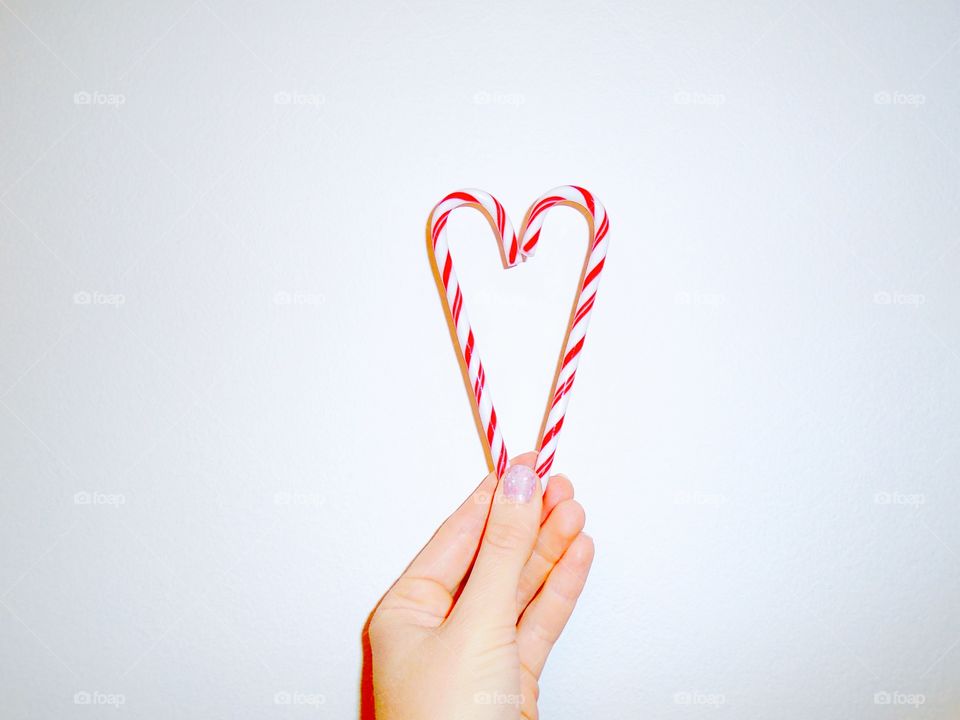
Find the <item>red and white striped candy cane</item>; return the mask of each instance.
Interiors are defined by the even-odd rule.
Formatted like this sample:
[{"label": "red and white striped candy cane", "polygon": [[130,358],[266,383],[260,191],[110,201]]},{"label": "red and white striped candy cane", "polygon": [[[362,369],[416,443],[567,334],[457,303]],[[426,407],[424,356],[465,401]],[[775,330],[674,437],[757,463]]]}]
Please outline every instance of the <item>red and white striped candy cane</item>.
[{"label": "red and white striped candy cane", "polygon": [[582,211],[589,221],[591,233],[588,250],[575,301],[574,308],[566,335],[540,435],[535,471],[542,478],[548,474],[554,460],[559,434],[563,424],[593,307],[607,251],[609,223],[605,208],[588,190],[577,186],[560,186],[548,192],[533,204],[528,212],[521,230],[521,254],[526,259],[534,255],[547,211],[557,205],[567,205]]},{"label": "red and white striped candy cane", "polygon": [[445,229],[450,212],[460,207],[474,207],[482,212],[494,228],[500,242],[501,256],[505,267],[513,267],[519,258],[519,247],[516,235],[501,203],[487,193],[479,190],[468,189],[450,193],[435,207],[429,219],[428,230],[437,271],[444,288],[447,309],[452,320],[458,342],[458,351],[465,366],[485,435],[489,458],[499,478],[507,468],[508,456],[490,394],[486,387],[486,376],[476,345],[476,337],[470,325],[464,306],[463,294],[455,273],[447,241]]},{"label": "red and white striped candy cane", "polygon": [[535,470],[542,479],[548,473],[554,459],[558,440],[576,373],[606,254],[609,225],[605,209],[587,190],[576,186],[560,186],[547,193],[532,205],[525,219],[519,244],[501,203],[487,193],[477,190],[463,190],[449,194],[433,209],[428,224],[428,235],[438,277],[443,286],[446,305],[455,329],[459,353],[467,372],[484,432],[489,459],[499,478],[507,468],[508,456],[491,398],[486,386],[486,378],[476,345],[476,339],[467,319],[462,291],[457,280],[447,242],[445,228],[450,212],[465,205],[482,211],[494,229],[500,242],[502,260],[506,268],[514,266],[519,258],[525,259],[534,255],[547,210],[557,205],[567,205],[582,211],[590,223],[591,235],[588,252],[575,300],[575,309],[571,317],[541,430]]}]

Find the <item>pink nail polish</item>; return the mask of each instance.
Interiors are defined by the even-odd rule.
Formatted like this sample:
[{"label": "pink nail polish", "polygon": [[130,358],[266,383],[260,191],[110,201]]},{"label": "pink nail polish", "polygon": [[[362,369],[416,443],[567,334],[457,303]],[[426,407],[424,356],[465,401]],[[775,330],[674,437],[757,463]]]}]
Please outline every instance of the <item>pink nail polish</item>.
[{"label": "pink nail polish", "polygon": [[524,465],[515,465],[508,468],[503,477],[503,494],[505,498],[517,503],[526,503],[531,500],[537,483],[537,477],[532,469]]}]

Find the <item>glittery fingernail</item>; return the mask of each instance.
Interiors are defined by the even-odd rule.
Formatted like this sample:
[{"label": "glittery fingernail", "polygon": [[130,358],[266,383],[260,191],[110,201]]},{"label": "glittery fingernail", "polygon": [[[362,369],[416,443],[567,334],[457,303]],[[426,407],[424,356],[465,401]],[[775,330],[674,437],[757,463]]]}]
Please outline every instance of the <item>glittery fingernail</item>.
[{"label": "glittery fingernail", "polygon": [[508,468],[502,479],[504,497],[511,501],[518,503],[526,503],[531,500],[538,478],[532,469],[524,465],[515,465]]}]

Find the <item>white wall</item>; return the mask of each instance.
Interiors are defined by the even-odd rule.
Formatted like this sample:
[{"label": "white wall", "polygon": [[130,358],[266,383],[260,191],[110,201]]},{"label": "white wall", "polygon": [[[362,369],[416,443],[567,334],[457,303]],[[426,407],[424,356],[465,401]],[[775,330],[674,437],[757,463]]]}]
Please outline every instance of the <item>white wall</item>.
[{"label": "white wall", "polygon": [[[955,3],[673,3],[233,3],[217,0],[117,4],[4,1],[0,6],[0,519],[0,696],[5,717],[120,716],[112,706],[77,706],[75,692],[123,695],[125,718],[351,717],[356,711],[361,624],[382,591],[485,470],[424,251],[426,213],[449,190],[472,185],[497,194],[518,222],[528,202],[553,185],[577,181],[599,194],[612,216],[610,256],[555,468],[573,477],[599,551],[584,598],[544,674],[543,718],[783,717],[794,718],[954,717],[960,702],[960,489],[960,288],[960,10]],[[532,446],[585,240],[582,218],[563,208],[551,214],[536,261],[505,274],[480,215],[464,210],[450,222],[451,240],[511,452]],[[275,704],[277,692],[303,693],[323,706]],[[925,701],[921,707],[877,705],[875,693]]]}]

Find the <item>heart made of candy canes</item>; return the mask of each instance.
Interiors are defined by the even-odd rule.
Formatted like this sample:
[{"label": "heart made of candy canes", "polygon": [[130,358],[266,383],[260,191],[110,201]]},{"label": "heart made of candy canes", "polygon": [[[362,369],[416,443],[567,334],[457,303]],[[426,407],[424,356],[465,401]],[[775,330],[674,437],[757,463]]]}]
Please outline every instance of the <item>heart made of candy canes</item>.
[{"label": "heart made of candy canes", "polygon": [[581,187],[568,185],[554,188],[534,202],[526,214],[518,238],[501,203],[488,193],[473,188],[450,193],[434,207],[427,224],[427,245],[433,270],[465,379],[469,386],[472,406],[482,430],[481,436],[489,466],[500,478],[507,468],[508,456],[477,348],[476,337],[468,321],[463,293],[454,270],[445,230],[450,213],[459,207],[474,207],[487,218],[496,235],[504,269],[534,256],[547,210],[558,205],[571,206],[585,215],[589,226],[588,250],[579,282],[574,307],[566,330],[537,445],[536,474],[543,479],[552,465],[582,350],[607,250],[609,224],[605,208],[591,193]]}]

